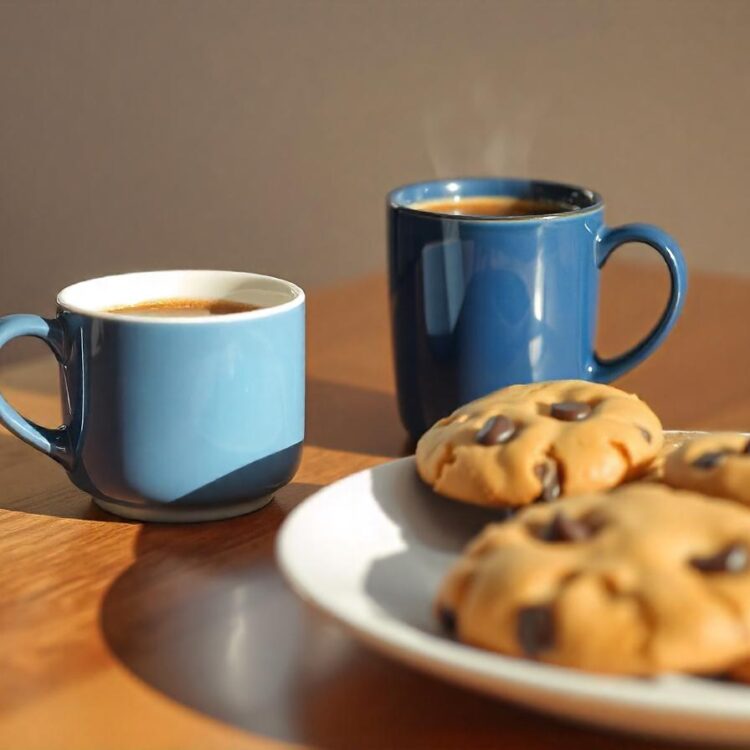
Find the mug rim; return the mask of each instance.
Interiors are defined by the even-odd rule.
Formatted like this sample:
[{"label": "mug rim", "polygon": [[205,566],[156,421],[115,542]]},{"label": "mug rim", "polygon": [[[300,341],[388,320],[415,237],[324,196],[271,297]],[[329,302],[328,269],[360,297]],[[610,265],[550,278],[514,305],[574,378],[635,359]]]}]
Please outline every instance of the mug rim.
[{"label": "mug rim", "polygon": [[[107,320],[124,324],[135,323],[158,325],[211,325],[265,318],[291,310],[304,304],[306,298],[304,290],[292,282],[273,276],[242,271],[211,269],[163,269],[150,271],[128,272],[84,279],[64,287],[56,296],[57,311],[76,313],[90,318]],[[80,293],[85,285],[93,285],[119,279],[133,278],[134,282],[139,277],[166,275],[174,276],[187,275],[211,275],[219,275],[225,278],[235,276],[257,281],[261,280],[284,288],[290,297],[287,301],[252,310],[225,314],[188,317],[161,315],[157,317],[132,314],[125,315],[72,302],[66,298],[73,294]]]},{"label": "mug rim", "polygon": [[[549,180],[513,177],[491,176],[463,176],[430,180],[417,181],[400,185],[389,192],[387,198],[389,208],[416,216],[466,222],[525,222],[541,220],[563,220],[589,214],[604,208],[605,204],[602,195],[594,190],[570,183]],[[430,188],[450,193],[452,184],[456,185],[455,191],[461,183],[483,183],[493,185],[501,183],[518,188],[525,187],[548,189],[552,188],[566,190],[572,195],[582,195],[591,201],[591,205],[562,213],[556,213],[510,216],[494,216],[448,213],[413,207],[415,203],[431,199],[426,197],[416,201],[406,202],[398,196],[404,192],[422,189],[429,192]],[[498,191],[490,189],[484,195],[499,195]],[[442,196],[435,194],[435,199]]]}]

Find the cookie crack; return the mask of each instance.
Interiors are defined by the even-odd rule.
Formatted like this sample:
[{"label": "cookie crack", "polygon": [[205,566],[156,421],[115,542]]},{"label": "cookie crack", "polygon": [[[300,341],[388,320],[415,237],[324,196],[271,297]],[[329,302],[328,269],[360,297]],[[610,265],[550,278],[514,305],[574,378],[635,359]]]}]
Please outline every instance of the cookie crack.
[{"label": "cookie crack", "polygon": [[457,456],[454,448],[451,444],[446,444],[443,455],[438,461],[436,468],[435,483],[440,481],[447,467],[455,463]]},{"label": "cookie crack", "polygon": [[645,635],[636,652],[644,664],[651,662],[654,643],[656,639],[658,630],[658,618],[655,613],[648,605],[645,597],[633,591],[626,592],[617,592],[616,595],[627,597],[632,600],[638,610],[642,620],[645,624]]},{"label": "cookie crack", "polygon": [[[632,601],[637,609],[640,619],[644,624],[644,637],[635,650],[635,654],[644,665],[651,662],[652,647],[658,630],[658,619],[655,612],[649,607],[645,597],[636,590],[630,589],[625,590],[617,586],[605,571],[594,575],[593,579],[598,582],[605,594],[611,599],[624,599]],[[568,583],[578,577],[568,575],[565,580]]]},{"label": "cookie crack", "polygon": [[561,459],[555,452],[554,446],[550,446],[547,455],[550,460],[554,463],[556,472],[561,490],[564,493],[567,478],[565,466]]},{"label": "cookie crack", "polygon": [[470,417],[466,414],[460,414],[454,413],[450,415],[439,420],[436,425],[438,427],[445,427],[450,426],[456,424],[462,424],[466,422]]},{"label": "cookie crack", "polygon": [[[598,573],[592,577],[610,599],[626,599],[632,601],[638,611],[640,619],[644,624],[644,636],[641,642],[635,647],[635,655],[644,666],[651,662],[651,654],[658,627],[656,614],[649,607],[645,598],[636,591],[632,590],[623,590],[614,585],[605,573]],[[580,571],[574,571],[567,574],[561,582],[560,593],[576,582],[584,574]]]},{"label": "cookie crack", "polygon": [[550,445],[545,452],[543,460],[535,465],[534,470],[541,485],[536,501],[540,501],[544,502],[558,499],[564,492],[566,477],[566,473],[564,464],[556,454],[553,445]]},{"label": "cookie crack", "polygon": [[626,468],[623,477],[626,478],[630,478],[633,474],[636,468],[634,464],[631,456],[625,445],[618,441],[613,439],[614,440],[610,440],[610,444],[613,449],[621,455],[625,463]]}]

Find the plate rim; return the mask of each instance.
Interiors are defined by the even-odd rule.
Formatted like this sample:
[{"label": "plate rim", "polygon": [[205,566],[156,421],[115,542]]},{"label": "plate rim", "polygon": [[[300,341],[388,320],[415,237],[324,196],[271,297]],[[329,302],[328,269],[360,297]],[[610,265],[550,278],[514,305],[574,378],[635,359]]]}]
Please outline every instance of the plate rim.
[{"label": "plate rim", "polygon": [[[703,701],[698,709],[695,696],[673,693],[665,683],[674,681],[704,685],[706,680],[700,677],[674,673],[652,678],[651,684],[662,688],[644,690],[643,678],[589,672],[535,662],[480,649],[424,631],[387,613],[377,622],[363,618],[312,590],[295,568],[290,548],[299,545],[295,536],[297,528],[316,507],[348,484],[378,472],[403,471],[407,465],[413,466],[415,459],[413,455],[391,460],[350,474],[321,488],[296,506],[286,518],[276,538],[275,553],[278,566],[286,582],[298,597],[320,615],[338,625],[357,640],[381,653],[446,680],[552,714],[560,716],[560,712],[540,706],[546,696],[568,703],[580,703],[647,714],[652,718],[668,716],[685,718],[688,712],[693,719],[728,723],[729,734],[710,734],[714,741],[738,739],[732,729],[745,729],[744,740],[750,738],[750,687],[736,683],[720,683],[721,695],[736,699],[728,703],[717,701]],[[586,723],[628,730],[621,722],[597,721],[588,715],[579,713],[578,718]],[[706,431],[670,430],[664,434],[706,434]],[[674,731],[647,731],[651,734],[679,737]],[[517,691],[532,692],[534,699],[518,698]],[[744,706],[736,705],[735,701],[744,702]]]}]

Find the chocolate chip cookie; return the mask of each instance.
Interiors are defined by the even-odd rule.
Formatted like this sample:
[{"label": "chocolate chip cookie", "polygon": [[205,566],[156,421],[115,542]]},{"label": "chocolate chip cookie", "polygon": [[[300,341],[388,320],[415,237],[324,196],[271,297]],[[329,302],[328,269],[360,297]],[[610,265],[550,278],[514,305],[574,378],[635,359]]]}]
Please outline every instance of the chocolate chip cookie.
[{"label": "chocolate chip cookie", "polygon": [[419,441],[416,451],[416,465],[421,478],[439,493],[465,502],[489,506],[523,506],[539,499],[544,500],[612,487],[643,474],[663,445],[661,422],[648,406],[636,396],[607,385],[572,380],[511,386],[463,406],[448,417],[437,422]]},{"label": "chocolate chip cookie", "polygon": [[653,484],[631,484],[611,492],[584,495],[560,502],[528,507],[507,522],[488,526],[471,544],[444,581],[436,600],[436,611],[445,628],[462,642],[506,654],[592,671],[646,676],[673,670],[700,673],[720,672],[750,655],[750,513],[733,503]]},{"label": "chocolate chip cookie", "polygon": [[664,468],[663,481],[673,487],[693,490],[710,495],[732,499],[750,505],[750,441],[747,436],[740,433],[714,433],[699,436],[685,443],[667,457]]}]

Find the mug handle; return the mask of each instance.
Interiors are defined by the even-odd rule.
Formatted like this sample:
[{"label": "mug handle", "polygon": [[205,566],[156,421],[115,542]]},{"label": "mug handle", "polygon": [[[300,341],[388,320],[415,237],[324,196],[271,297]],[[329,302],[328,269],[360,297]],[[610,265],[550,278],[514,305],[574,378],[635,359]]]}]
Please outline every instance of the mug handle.
[{"label": "mug handle", "polygon": [[593,380],[606,383],[624,374],[651,354],[663,341],[672,328],[683,307],[687,290],[687,268],[681,251],[675,240],[656,226],[640,223],[632,223],[613,228],[605,228],[597,235],[596,257],[597,265],[600,270],[615,250],[624,243],[637,242],[649,245],[661,255],[669,271],[671,284],[670,295],[662,315],[649,333],[641,341],[621,355],[610,358],[602,358],[594,351],[591,372]]},{"label": "mug handle", "polygon": [[[12,433],[28,444],[62,464],[67,469],[72,468],[74,455],[68,426],[53,429],[39,425],[21,415],[0,395],[0,423]],[[0,348],[13,339],[25,336],[39,338],[47,344],[59,362],[64,361],[64,336],[62,324],[56,319],[46,319],[38,315],[26,314],[16,314],[0,318]]]}]

